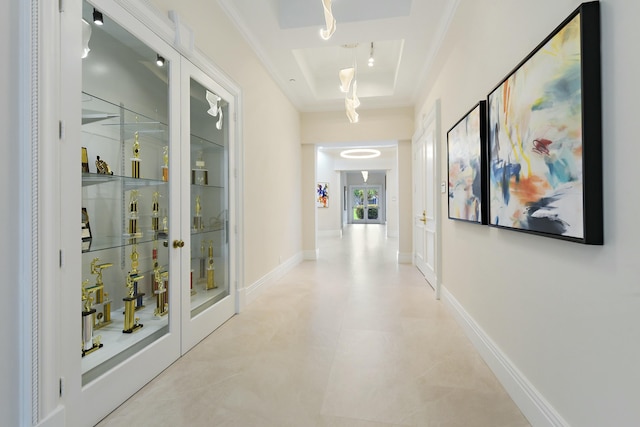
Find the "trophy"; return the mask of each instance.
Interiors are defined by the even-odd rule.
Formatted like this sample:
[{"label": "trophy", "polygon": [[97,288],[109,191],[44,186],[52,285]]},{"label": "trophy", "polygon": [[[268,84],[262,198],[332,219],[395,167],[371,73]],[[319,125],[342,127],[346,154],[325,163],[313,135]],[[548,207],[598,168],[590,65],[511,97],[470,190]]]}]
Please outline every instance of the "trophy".
[{"label": "trophy", "polygon": [[205,167],[204,154],[202,151],[198,153],[198,157],[195,163],[195,167],[192,171],[192,175],[191,180],[193,185],[208,185],[208,171]]},{"label": "trophy", "polygon": [[99,258],[94,258],[91,263],[91,274],[96,275],[96,282],[94,286],[88,289],[90,292],[95,292],[95,303],[94,307],[100,307],[102,311],[95,313],[93,321],[94,329],[99,329],[111,323],[111,300],[109,300],[108,295],[104,290],[104,285],[102,276],[103,270],[114,265],[111,263],[106,263],[98,264]]},{"label": "trophy", "polygon": [[93,316],[96,310],[92,308],[93,299],[91,294],[93,293],[87,289],[89,283],[88,279],[82,282],[82,300],[84,304],[82,314],[82,357],[104,346],[100,342],[100,336],[93,338]]},{"label": "trophy", "polygon": [[138,229],[138,190],[131,190],[130,195],[129,211],[130,211],[129,218],[129,222],[128,233],[124,235],[126,236],[135,238],[142,237],[142,233]]},{"label": "trophy", "polygon": [[163,149],[163,157],[162,176],[162,180],[166,182],[168,181],[168,164],[169,160],[168,151],[169,146],[164,146]]},{"label": "trophy", "polygon": [[202,223],[201,201],[200,196],[196,196],[195,201],[195,213],[193,221],[193,227],[194,231],[199,231],[203,229],[204,229],[203,222]]},{"label": "trophy", "polygon": [[152,229],[155,233],[159,231],[160,220],[159,215],[159,193],[160,192],[156,191],[153,193],[152,200]]},{"label": "trophy", "polygon": [[132,276],[130,273],[126,278],[126,285],[129,290],[129,293],[127,297],[123,298],[125,304],[124,321],[124,326],[123,333],[132,333],[143,327],[143,324],[139,323],[139,318],[134,317],[135,309],[136,311],[135,304],[138,297],[145,294],[135,294],[135,290],[137,283],[145,276],[138,275]]},{"label": "trophy", "polygon": [[86,147],[81,147],[81,155],[82,173],[90,173],[89,166],[88,154],[87,149]]},{"label": "trophy", "polygon": [[[137,252],[137,248],[134,243],[132,250],[131,259],[131,270],[128,275],[134,278],[139,276],[138,266],[139,264],[138,260],[139,256]],[[145,307],[144,306],[143,299],[144,293],[138,293],[138,283],[140,279],[136,279],[138,280],[133,280],[133,293],[131,296],[136,296],[136,300],[135,311]],[[141,276],[141,278],[145,276]]]},{"label": "trophy", "polygon": [[137,130],[134,135],[134,141],[132,150],[133,152],[133,157],[131,158],[132,172],[132,178],[140,178],[140,160],[139,155],[140,151],[140,147],[138,135]]},{"label": "trophy", "polygon": [[200,258],[200,266],[199,277],[198,282],[205,282],[206,280],[206,265],[205,248],[204,241],[201,242],[200,253],[201,257]]},{"label": "trophy", "polygon": [[109,166],[105,161],[100,159],[100,156],[97,156],[97,159],[95,163],[96,165],[97,172],[98,174],[102,174],[113,175],[113,173],[111,170]]},{"label": "trophy", "polygon": [[213,254],[213,240],[210,240],[208,252],[208,257],[207,277],[206,290],[210,290],[216,288],[215,279],[214,274],[215,270]]},{"label": "trophy", "polygon": [[156,295],[156,308],[154,311],[154,316],[165,316],[168,312],[168,271],[161,272],[159,267],[157,265],[154,269],[154,280],[157,284],[157,288],[154,292]]},{"label": "trophy", "polygon": [[90,248],[92,236],[89,221],[89,217],[87,211],[87,209],[83,207],[82,210],[81,229],[82,247],[82,251],[85,252],[89,250]]}]

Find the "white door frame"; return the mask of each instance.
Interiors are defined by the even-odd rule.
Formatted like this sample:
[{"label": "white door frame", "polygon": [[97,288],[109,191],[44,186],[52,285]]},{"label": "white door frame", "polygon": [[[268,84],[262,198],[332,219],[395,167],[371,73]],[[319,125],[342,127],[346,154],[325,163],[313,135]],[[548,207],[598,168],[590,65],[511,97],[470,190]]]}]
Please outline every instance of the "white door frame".
[{"label": "white door frame", "polygon": [[[440,104],[439,98],[435,102],[429,113],[423,117],[412,139],[412,159],[413,159],[417,144],[424,143],[429,136],[433,137],[433,176],[431,180],[431,185],[427,188],[426,184],[430,181],[425,175],[426,173],[416,173],[416,168],[421,165],[414,164],[413,185],[414,190],[424,188],[424,192],[431,192],[434,204],[433,209],[435,216],[431,217],[427,216],[427,222],[431,221],[435,232],[434,253],[435,261],[432,266],[433,272],[433,277],[429,278],[429,281],[434,288],[436,299],[440,299],[441,289],[441,283],[440,276],[442,261],[441,257],[442,251],[441,221],[442,216],[440,188],[441,174],[441,147]],[[418,206],[418,197],[426,197],[414,194],[414,198],[412,216],[413,220],[412,224],[413,232],[413,261],[415,265],[417,252],[415,235],[418,231],[416,223],[419,219],[415,218],[417,210],[421,210]],[[420,185],[416,181],[420,175],[425,177],[425,186]],[[430,136],[426,133],[431,132]]]},{"label": "white door frame", "polygon": [[[368,184],[357,184],[349,185],[348,190],[348,201],[347,206],[348,223],[355,224],[384,224],[386,216],[385,213],[385,205],[386,201],[383,195],[384,190],[382,184]],[[367,209],[365,209],[363,220],[354,220],[352,215],[353,213],[354,201],[352,195],[355,188],[361,188],[366,190],[372,188],[378,189],[378,198],[379,202],[378,215],[378,220],[369,220],[368,218]],[[365,206],[368,204],[367,199],[365,194],[364,201]]]}]

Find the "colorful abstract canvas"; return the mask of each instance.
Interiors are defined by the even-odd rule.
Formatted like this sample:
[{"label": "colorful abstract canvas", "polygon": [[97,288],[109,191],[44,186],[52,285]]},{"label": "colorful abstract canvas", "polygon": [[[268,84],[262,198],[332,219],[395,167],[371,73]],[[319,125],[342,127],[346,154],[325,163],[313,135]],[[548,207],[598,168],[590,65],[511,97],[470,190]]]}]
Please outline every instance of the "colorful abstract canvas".
[{"label": "colorful abstract canvas", "polygon": [[486,103],[482,101],[451,128],[447,134],[448,178],[448,206],[450,219],[461,220],[478,223],[486,223],[484,200],[485,180],[483,153],[485,149],[486,111]]},{"label": "colorful abstract canvas", "polygon": [[329,202],[329,198],[328,183],[324,182],[318,182],[316,189],[316,207],[323,208],[328,208]]},{"label": "colorful abstract canvas", "polygon": [[[599,39],[597,46],[588,46],[590,56],[586,59],[583,36],[597,27],[597,1],[583,5],[500,84],[488,97],[489,121],[489,221],[491,225],[587,243],[600,244],[602,240],[600,85],[599,64]],[[585,28],[585,14],[590,28]]]}]

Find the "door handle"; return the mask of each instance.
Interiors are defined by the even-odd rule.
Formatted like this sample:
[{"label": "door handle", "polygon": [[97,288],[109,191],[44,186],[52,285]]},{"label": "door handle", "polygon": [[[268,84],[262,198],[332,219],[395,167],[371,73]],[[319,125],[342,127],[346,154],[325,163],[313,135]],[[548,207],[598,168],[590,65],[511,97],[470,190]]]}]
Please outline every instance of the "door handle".
[{"label": "door handle", "polygon": [[184,247],[184,241],[180,240],[174,240],[173,245],[174,248],[180,248]]},{"label": "door handle", "polygon": [[420,218],[420,222],[421,221],[426,224],[427,220],[426,215],[426,211],[423,211],[422,216],[422,218]]}]

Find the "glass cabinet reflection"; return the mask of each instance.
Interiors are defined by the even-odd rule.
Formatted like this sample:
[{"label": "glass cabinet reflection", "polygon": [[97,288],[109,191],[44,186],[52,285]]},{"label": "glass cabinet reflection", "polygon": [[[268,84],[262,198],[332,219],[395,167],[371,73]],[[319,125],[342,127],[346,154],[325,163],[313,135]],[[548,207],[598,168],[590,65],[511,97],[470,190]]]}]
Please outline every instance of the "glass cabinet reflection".
[{"label": "glass cabinet reflection", "polygon": [[190,160],[191,170],[190,183],[191,221],[191,268],[190,275],[191,317],[194,317],[229,295],[229,260],[228,211],[228,156],[229,138],[227,113],[229,104],[218,95],[192,78],[190,82]]}]

